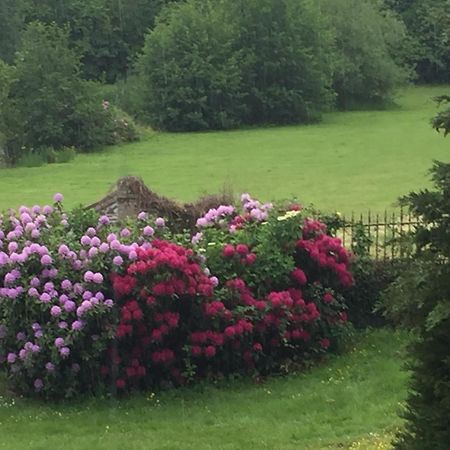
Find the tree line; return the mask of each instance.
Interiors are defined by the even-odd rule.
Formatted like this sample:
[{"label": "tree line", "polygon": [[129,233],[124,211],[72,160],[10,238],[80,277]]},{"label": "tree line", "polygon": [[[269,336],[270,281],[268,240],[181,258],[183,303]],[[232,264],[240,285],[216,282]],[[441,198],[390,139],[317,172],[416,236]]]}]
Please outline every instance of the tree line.
[{"label": "tree line", "polygon": [[[176,131],[232,128],[251,124],[305,123],[319,120],[323,112],[333,108],[348,109],[388,105],[399,87],[410,81],[433,83],[450,81],[450,2],[446,0],[91,0],[1,0],[0,7],[0,132],[4,158],[13,163],[25,152],[72,146],[85,150],[116,141],[118,123],[132,124],[131,117],[114,107],[118,106],[142,122],[155,128]],[[102,97],[113,104],[106,117]]]}]

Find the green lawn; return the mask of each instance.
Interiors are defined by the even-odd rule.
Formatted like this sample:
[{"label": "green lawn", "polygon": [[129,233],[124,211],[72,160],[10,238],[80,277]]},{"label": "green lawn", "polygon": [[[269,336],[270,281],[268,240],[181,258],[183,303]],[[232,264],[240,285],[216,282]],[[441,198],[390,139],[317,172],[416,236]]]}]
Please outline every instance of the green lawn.
[{"label": "green lawn", "polygon": [[240,449],[386,449],[392,435],[401,423],[397,415],[405,397],[406,373],[400,369],[405,336],[388,330],[379,330],[360,335],[349,352],[307,373],[281,378],[272,378],[260,385],[249,381],[237,381],[216,386],[210,385],[153,394],[146,393],[130,399],[114,400],[83,400],[76,403],[58,404],[45,404],[35,401],[11,398],[4,394],[0,398],[0,449],[130,449]]},{"label": "green lawn", "polygon": [[216,191],[227,184],[237,193],[248,191],[265,200],[280,199],[295,196],[305,203],[313,202],[318,208],[348,212],[354,210],[360,212],[370,209],[379,211],[391,206],[398,196],[428,184],[427,171],[433,159],[450,160],[450,140],[446,140],[431,129],[429,120],[437,110],[430,97],[447,92],[448,87],[410,87],[398,99],[399,107],[394,110],[327,114],[322,124],[306,126],[273,127],[225,132],[179,134],[153,133],[141,142],[109,149],[101,153],[78,156],[72,163],[34,168],[0,169],[0,210],[21,205],[48,202],[56,191],[65,194],[68,207],[78,203],[94,202],[103,196],[118,177],[129,174],[140,175],[154,191],[182,200],[191,200],[203,193]]}]

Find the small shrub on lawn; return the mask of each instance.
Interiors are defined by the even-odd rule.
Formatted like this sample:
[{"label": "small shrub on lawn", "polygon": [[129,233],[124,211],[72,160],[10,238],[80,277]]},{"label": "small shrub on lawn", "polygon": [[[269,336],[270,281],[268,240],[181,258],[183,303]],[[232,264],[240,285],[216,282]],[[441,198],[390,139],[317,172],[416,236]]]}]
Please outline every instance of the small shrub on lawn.
[{"label": "small shrub on lawn", "polygon": [[23,393],[57,397],[74,395],[81,392],[103,392],[113,383],[120,392],[131,389],[185,384],[199,378],[243,374],[272,373],[292,364],[305,365],[338,343],[340,335],[347,330],[347,312],[342,292],[352,284],[349,255],[338,240],[328,235],[324,223],[308,218],[308,212],[295,205],[285,208],[263,205],[244,194],[241,212],[226,204],[211,210],[197,222],[201,230],[194,234],[171,234],[163,218],[149,218],[145,212],[121,227],[110,224],[108,218],[78,209],[68,215],[62,211],[61,196],[57,193],[54,206],[24,208],[3,217],[0,223],[0,359],[12,385]]}]

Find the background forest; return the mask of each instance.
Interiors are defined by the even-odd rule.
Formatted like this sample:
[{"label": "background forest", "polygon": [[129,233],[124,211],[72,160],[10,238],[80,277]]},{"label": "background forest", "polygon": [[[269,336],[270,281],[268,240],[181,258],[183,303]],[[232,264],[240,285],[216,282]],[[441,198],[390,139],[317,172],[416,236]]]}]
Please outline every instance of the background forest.
[{"label": "background forest", "polygon": [[137,139],[139,134],[135,121],[158,130],[185,131],[233,128],[257,124],[307,123],[320,121],[323,112],[334,110],[385,108],[392,104],[397,89],[408,83],[446,83],[450,77],[450,2],[446,0],[191,0],[184,1],[166,0],[1,0],[0,5],[0,144],[3,163],[9,165],[32,165],[33,161],[62,162],[71,159],[76,151],[91,151],[104,146]]}]

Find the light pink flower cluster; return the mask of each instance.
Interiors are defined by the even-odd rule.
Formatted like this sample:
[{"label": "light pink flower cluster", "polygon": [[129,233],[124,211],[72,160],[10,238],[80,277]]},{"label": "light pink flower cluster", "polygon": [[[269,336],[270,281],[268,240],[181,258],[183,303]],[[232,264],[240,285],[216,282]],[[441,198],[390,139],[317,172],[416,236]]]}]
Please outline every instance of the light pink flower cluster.
[{"label": "light pink flower cluster", "polygon": [[198,219],[196,223],[198,228],[204,228],[216,224],[220,223],[225,218],[233,215],[235,211],[234,207],[230,205],[222,205],[217,208],[218,209],[214,208],[210,209],[204,216]]},{"label": "light pink flower cluster", "polygon": [[270,203],[262,204],[257,200],[252,199],[248,193],[241,194],[241,201],[244,213],[249,215],[251,219],[261,222],[267,220],[270,211],[274,206]]}]

